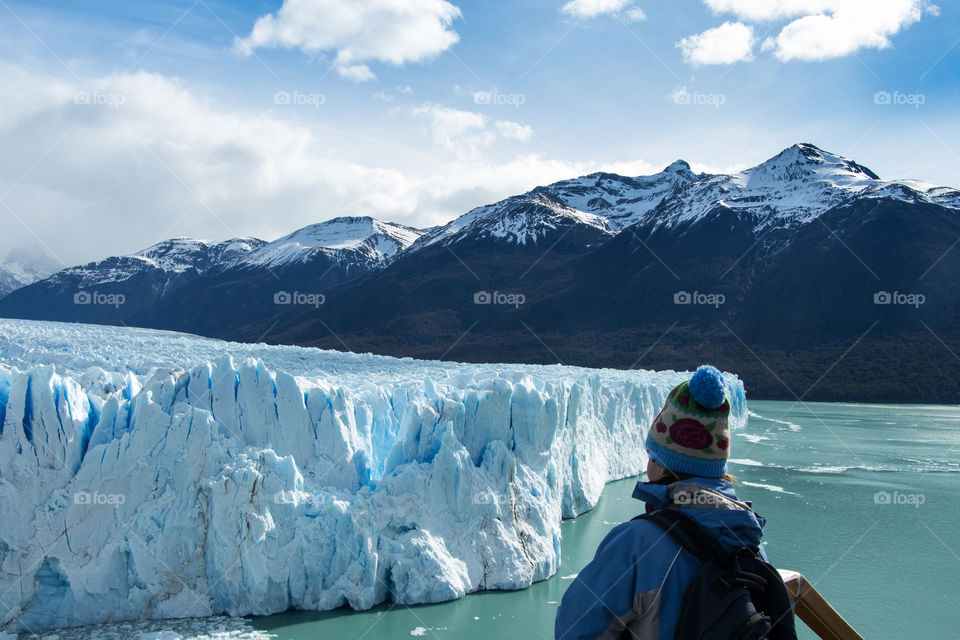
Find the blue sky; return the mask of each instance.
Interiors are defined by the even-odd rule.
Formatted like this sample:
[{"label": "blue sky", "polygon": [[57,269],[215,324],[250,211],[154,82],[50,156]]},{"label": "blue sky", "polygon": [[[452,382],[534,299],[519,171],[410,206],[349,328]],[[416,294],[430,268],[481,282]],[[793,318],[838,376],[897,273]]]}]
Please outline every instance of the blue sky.
[{"label": "blue sky", "polygon": [[504,2],[453,0],[326,0],[227,2],[217,0],[64,2],[3,0],[0,4],[0,86],[6,107],[0,118],[0,209],[7,232],[0,240],[0,253],[20,244],[40,243],[66,264],[134,251],[167,237],[186,235],[216,239],[252,234],[269,240],[301,226],[340,215],[365,214],[421,227],[441,223],[471,208],[548,182],[602,169],[637,175],[657,171],[679,157],[698,170],[733,171],[757,164],[795,142],[807,141],[855,159],[887,178],[907,177],[960,187],[960,123],[955,116],[960,98],[960,5],[916,0],[692,0],[668,3],[645,0],[551,0]]}]

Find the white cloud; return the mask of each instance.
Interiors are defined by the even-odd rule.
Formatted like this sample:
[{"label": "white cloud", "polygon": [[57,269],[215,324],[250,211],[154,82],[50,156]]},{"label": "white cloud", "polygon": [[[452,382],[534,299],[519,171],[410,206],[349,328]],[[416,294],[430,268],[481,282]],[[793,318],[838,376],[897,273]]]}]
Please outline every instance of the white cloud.
[{"label": "white cloud", "polygon": [[777,36],[764,40],[763,51],[772,50],[779,60],[823,60],[845,56],[865,48],[885,49],[891,45],[889,37],[920,20],[924,14],[939,15],[939,8],[925,0],[704,0],[708,7],[718,14],[730,13],[742,20],[757,22],[791,19]]},{"label": "white cloud", "polygon": [[[393,94],[383,90],[379,90],[372,96],[375,100],[388,103],[392,103],[396,101],[396,96]],[[412,87],[403,85],[395,87],[396,92],[402,95],[411,95],[413,91]]]},{"label": "white cloud", "polygon": [[614,14],[620,12],[630,4],[631,0],[571,0],[562,7],[561,11],[576,18],[592,18],[606,14]]},{"label": "white cloud", "polygon": [[704,0],[706,5],[717,14],[728,13],[736,15],[740,19],[754,22],[794,17],[819,13],[829,10],[838,4],[837,0]]},{"label": "white cloud", "polygon": [[752,48],[755,41],[753,27],[737,22],[727,22],[720,26],[707,30],[699,34],[685,37],[677,43],[683,54],[684,59],[690,64],[699,65],[731,64],[736,62],[753,60]]},{"label": "white cloud", "polygon": [[477,159],[483,149],[493,144],[498,136],[526,142],[532,139],[533,131],[531,126],[507,120],[498,120],[490,127],[486,116],[480,113],[452,108],[444,105],[432,103],[425,103],[412,109],[412,115],[429,120],[429,132],[434,142],[442,148],[454,152],[460,159]]},{"label": "white cloud", "polygon": [[846,56],[864,48],[885,49],[891,45],[889,37],[921,19],[925,11],[932,10],[921,0],[849,0],[845,2],[837,2],[832,13],[804,16],[788,24],[776,37],[767,39],[764,43],[764,50],[772,50],[780,61],[798,60],[822,60]]},{"label": "white cloud", "polygon": [[6,80],[0,87],[0,100],[11,106],[0,115],[0,181],[8,185],[19,179],[6,200],[14,213],[0,211],[7,242],[39,235],[65,263],[135,250],[166,237],[184,235],[219,238],[253,234],[271,238],[318,217],[316,202],[323,202],[335,211],[386,214],[377,205],[379,194],[390,194],[402,201],[410,186],[401,171],[345,161],[338,140],[320,138],[308,127],[270,113],[248,113],[217,109],[173,79],[150,73],[106,76],[81,85],[47,76],[36,75],[13,65],[0,64],[0,72]]},{"label": "white cloud", "polygon": [[486,118],[483,114],[453,108],[438,104],[427,103],[412,109],[413,116],[428,118],[430,122],[429,130],[433,139],[438,145],[463,157],[475,157],[481,148],[488,146],[495,140],[496,135],[488,130]]},{"label": "white cloud", "polygon": [[446,50],[458,41],[459,36],[451,27],[453,21],[461,16],[460,9],[444,0],[298,0],[285,0],[277,12],[261,16],[255,23],[250,34],[235,41],[235,50],[248,55],[257,48],[270,47],[298,48],[307,53],[335,52],[334,65],[341,76],[356,81],[367,81],[376,77],[365,63],[371,61],[387,62],[396,65],[427,60]]},{"label": "white cloud", "polygon": [[495,123],[495,127],[499,134],[504,137],[521,141],[526,142],[532,139],[533,131],[531,126],[511,121],[500,120]]},{"label": "white cloud", "polygon": [[368,82],[377,78],[367,64],[358,64],[356,65],[336,65],[336,70],[339,76],[355,82]]},{"label": "white cloud", "polygon": [[628,20],[637,22],[638,21],[642,21],[648,19],[645,13],[640,7],[633,7],[626,12],[626,16]]},{"label": "white cloud", "polygon": [[339,215],[369,215],[415,226],[433,226],[473,208],[551,182],[606,168],[596,162],[566,162],[535,154],[507,155],[508,146],[496,150],[491,143],[508,134],[524,135],[525,124],[505,129],[478,113],[429,104],[396,115],[427,121],[432,143],[410,148],[394,140],[377,138],[367,130],[347,131],[297,118],[316,118],[313,108],[274,104],[264,95],[268,109],[257,113],[219,106],[176,79],[149,73],[107,76],[86,82],[40,74],[0,61],[0,102],[0,184],[14,185],[3,199],[15,213],[0,207],[0,255],[13,246],[35,241],[34,231],[64,263],[71,264],[134,251],[174,235],[216,239],[252,235],[270,240],[300,227]]}]

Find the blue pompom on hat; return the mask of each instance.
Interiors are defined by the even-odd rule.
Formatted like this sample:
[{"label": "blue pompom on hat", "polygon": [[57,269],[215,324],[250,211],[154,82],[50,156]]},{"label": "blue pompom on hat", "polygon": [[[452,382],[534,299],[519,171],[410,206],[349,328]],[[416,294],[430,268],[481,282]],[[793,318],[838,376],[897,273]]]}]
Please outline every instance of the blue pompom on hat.
[{"label": "blue pompom on hat", "polygon": [[721,372],[716,367],[709,365],[702,365],[697,370],[689,382],[689,389],[695,401],[708,408],[715,409],[721,406],[725,398],[725,388]]},{"label": "blue pompom on hat", "polygon": [[646,449],[651,459],[670,470],[703,477],[723,477],[730,449],[729,415],[730,403],[726,396],[726,389],[721,372],[716,367],[705,365],[698,368],[690,380],[680,384],[671,391],[664,407],[654,420],[646,438]]}]

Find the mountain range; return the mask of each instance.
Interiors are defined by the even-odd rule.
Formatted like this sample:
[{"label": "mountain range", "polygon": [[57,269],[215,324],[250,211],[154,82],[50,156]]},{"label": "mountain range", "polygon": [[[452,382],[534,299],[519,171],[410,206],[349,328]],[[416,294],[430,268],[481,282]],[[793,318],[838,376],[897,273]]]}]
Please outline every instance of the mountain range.
[{"label": "mountain range", "polygon": [[959,402],[960,287],[954,275],[960,267],[960,191],[912,180],[884,180],[859,163],[805,143],[788,148],[760,165],[735,174],[694,173],[685,161],[676,161],[655,175],[636,177],[597,173],[548,185],[465,213],[443,226],[420,230],[364,217],[336,218],[300,229],[271,243],[251,237],[210,243],[184,238],[164,241],[137,253],[70,268],[16,290],[0,300],[0,316],[153,327],[250,342],[290,343],[393,355],[472,361],[562,363],[599,367],[690,368],[706,360],[740,373],[753,397],[884,402]]}]

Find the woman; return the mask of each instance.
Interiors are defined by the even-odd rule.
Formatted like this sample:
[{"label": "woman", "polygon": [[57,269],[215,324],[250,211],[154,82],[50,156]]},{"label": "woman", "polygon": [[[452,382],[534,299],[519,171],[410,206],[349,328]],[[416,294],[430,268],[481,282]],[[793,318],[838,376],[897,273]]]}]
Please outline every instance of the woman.
[{"label": "woman", "polygon": [[[670,507],[690,519],[729,551],[745,546],[759,547],[764,519],[755,514],[748,503],[739,501],[725,469],[730,449],[729,417],[730,405],[720,371],[711,366],[701,366],[690,380],[672,389],[662,411],[656,416],[646,438],[648,482],[638,482],[632,496],[646,503],[648,512]],[[615,527],[599,545],[594,559],[579,574],[564,595],[556,617],[555,640],[611,640],[623,637],[655,640],[673,638],[685,592],[703,563],[686,551],[660,526],[646,519],[635,519]]]}]

